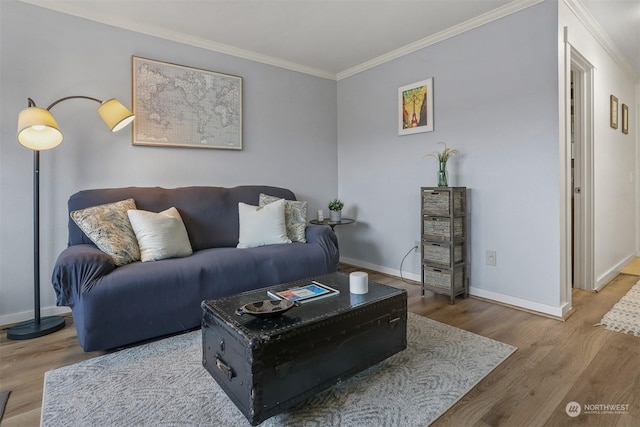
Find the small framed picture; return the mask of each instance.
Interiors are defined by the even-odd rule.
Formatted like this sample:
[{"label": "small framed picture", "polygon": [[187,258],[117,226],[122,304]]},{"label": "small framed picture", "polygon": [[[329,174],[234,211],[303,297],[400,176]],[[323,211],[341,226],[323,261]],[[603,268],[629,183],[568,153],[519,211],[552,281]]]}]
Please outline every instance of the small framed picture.
[{"label": "small framed picture", "polygon": [[629,119],[629,112],[628,107],[626,104],[622,104],[622,132],[627,135],[629,131],[628,127]]},{"label": "small framed picture", "polygon": [[611,94],[610,99],[610,127],[614,129],[618,129],[618,98]]},{"label": "small framed picture", "polygon": [[433,115],[433,78],[430,78],[411,84],[403,86],[398,89],[398,135],[407,135],[424,132],[429,132],[434,130]]}]

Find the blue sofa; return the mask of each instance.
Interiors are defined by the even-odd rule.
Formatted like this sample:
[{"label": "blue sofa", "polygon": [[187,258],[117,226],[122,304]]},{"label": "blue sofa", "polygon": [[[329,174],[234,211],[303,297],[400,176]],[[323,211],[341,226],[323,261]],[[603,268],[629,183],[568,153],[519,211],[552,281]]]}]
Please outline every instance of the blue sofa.
[{"label": "blue sofa", "polygon": [[189,187],[170,189],[132,187],[81,191],[71,196],[68,202],[69,212],[85,208],[132,198],[138,209],[157,212],[173,207],[177,208],[185,225],[193,251],[191,256],[148,262],[136,262],[116,267],[110,257],[98,249],[70,218],[68,223],[69,235],[68,247],[59,255],[54,268],[52,281],[57,297],[57,305],[71,307],[79,342],[86,352],[110,349],[198,327],[201,322],[201,301],[336,271],[339,259],[337,237],[328,227],[310,226],[306,228],[306,243],[297,242],[242,249],[238,248],[239,228],[238,201],[257,206],[260,193],[296,201],[293,192],[283,188],[264,186],[242,186],[233,188],[209,187]]}]

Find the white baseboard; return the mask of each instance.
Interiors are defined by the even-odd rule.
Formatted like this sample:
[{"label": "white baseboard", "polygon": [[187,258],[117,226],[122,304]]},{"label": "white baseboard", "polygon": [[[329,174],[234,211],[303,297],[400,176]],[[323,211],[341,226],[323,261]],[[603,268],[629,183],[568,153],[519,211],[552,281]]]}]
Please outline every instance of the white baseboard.
[{"label": "white baseboard", "polygon": [[402,272],[402,276],[399,269],[394,269],[382,266],[377,265],[354,259],[346,257],[341,257],[340,262],[358,267],[360,267],[375,271],[382,273],[415,281],[421,282],[420,274],[418,274],[407,272]]},{"label": "white baseboard", "polygon": [[625,258],[602,275],[596,279],[595,291],[599,291],[620,273],[621,270],[634,260],[637,255],[635,254],[631,254]]},{"label": "white baseboard", "polygon": [[558,318],[562,318],[570,311],[571,307],[567,302],[561,306],[554,306],[540,303],[491,291],[486,290],[471,286],[469,290],[470,295],[520,308],[527,310],[544,314]]},{"label": "white baseboard", "polygon": [[[566,304],[557,307],[506,295],[478,288],[472,286],[470,289],[470,294],[481,298],[540,313],[559,318],[563,318],[571,309],[570,305]],[[341,257],[340,262],[351,265],[364,268],[382,273],[400,277],[400,270],[390,268],[346,257]],[[420,274],[403,272],[401,277],[415,281],[421,282]]]},{"label": "white baseboard", "polygon": [[[34,319],[34,314],[33,310],[32,310],[22,312],[9,314],[0,316],[0,325],[8,325],[29,320]],[[67,307],[62,307],[53,306],[41,308],[41,317],[60,315],[69,313],[72,311]]]}]

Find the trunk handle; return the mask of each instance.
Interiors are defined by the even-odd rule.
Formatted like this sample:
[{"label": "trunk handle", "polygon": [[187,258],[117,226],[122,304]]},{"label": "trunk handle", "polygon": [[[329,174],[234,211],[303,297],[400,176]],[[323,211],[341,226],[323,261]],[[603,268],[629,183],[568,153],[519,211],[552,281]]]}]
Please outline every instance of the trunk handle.
[{"label": "trunk handle", "polygon": [[229,381],[233,380],[232,379],[235,375],[232,368],[223,361],[218,355],[215,356],[216,361],[216,363],[215,361],[217,367],[222,373],[228,377]]}]

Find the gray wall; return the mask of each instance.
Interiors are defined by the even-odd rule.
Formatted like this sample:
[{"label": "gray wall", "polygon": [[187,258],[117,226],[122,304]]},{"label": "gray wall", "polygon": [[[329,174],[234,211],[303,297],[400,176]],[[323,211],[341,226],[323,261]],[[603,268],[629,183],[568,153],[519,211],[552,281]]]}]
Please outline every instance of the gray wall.
[{"label": "gray wall", "polygon": [[[570,43],[594,65],[594,207],[595,287],[602,287],[636,255],[637,128],[634,124],[638,102],[637,76],[629,76],[610,53],[562,2],[547,1],[338,82],[338,150],[339,196],[345,201],[347,214],[358,217],[356,225],[339,229],[343,261],[420,280],[420,255],[410,251],[420,236],[420,186],[436,186],[437,160],[423,155],[442,148],[437,142],[442,141],[461,152],[449,161],[450,185],[469,187],[471,294],[558,316],[570,308],[566,294],[571,285],[563,278],[561,236],[569,234],[561,217],[561,177],[563,153],[569,151],[564,138],[564,83],[564,29],[567,25]],[[435,132],[405,136],[397,136],[397,88],[433,76],[434,80]],[[630,135],[609,127],[609,96],[613,93],[630,106]],[[486,266],[486,250],[497,250],[497,267]]]},{"label": "gray wall", "polygon": [[[540,309],[559,307],[559,204],[557,44],[557,3],[545,2],[339,82],[338,87],[338,124],[339,194],[358,221],[356,226],[340,229],[342,258],[397,272],[403,257],[420,237],[420,186],[436,186],[437,160],[423,155],[441,149],[439,140],[460,151],[449,162],[450,185],[469,187],[470,216],[471,287],[540,304]],[[397,136],[397,87],[427,78],[434,77],[435,132]],[[418,254],[410,254],[405,261],[402,274],[420,280],[420,259]],[[489,249],[497,251],[497,268],[485,264],[485,251]]]},{"label": "gray wall", "polygon": [[113,135],[108,131],[95,111],[97,103],[75,99],[58,105],[52,110],[66,137],[59,147],[41,153],[41,192],[42,308],[56,305],[49,278],[57,255],[66,246],[67,198],[80,189],[136,185],[172,187],[195,185],[233,186],[247,184],[267,184],[290,188],[300,199],[309,201],[309,212],[314,212],[337,194],[336,82],[115,28],[18,2],[3,0],[0,4],[1,93],[0,106],[0,324],[32,318],[33,296],[32,273],[32,153],[16,141],[17,115],[31,96],[41,108],[64,96],[79,94],[103,99],[114,97],[131,106],[131,83],[130,56],[134,55],[236,75],[243,77],[244,151],[238,151],[132,146],[129,128]]}]

